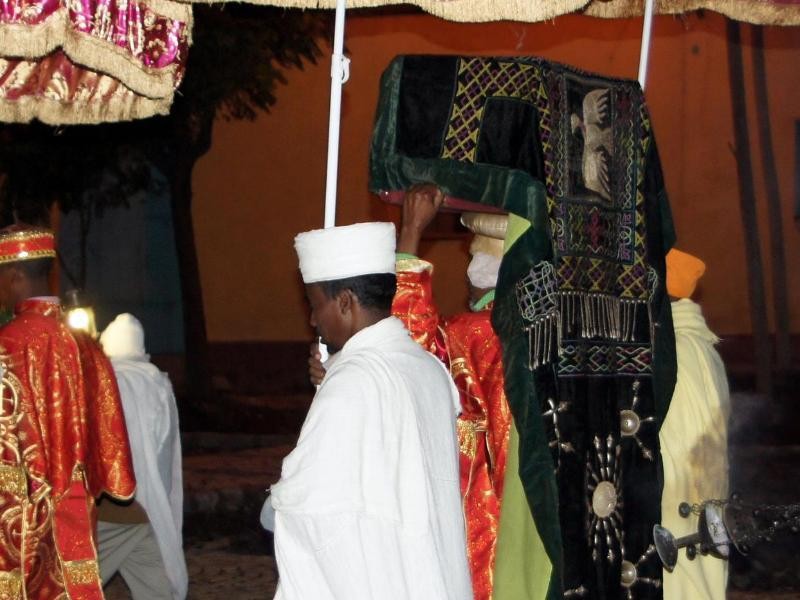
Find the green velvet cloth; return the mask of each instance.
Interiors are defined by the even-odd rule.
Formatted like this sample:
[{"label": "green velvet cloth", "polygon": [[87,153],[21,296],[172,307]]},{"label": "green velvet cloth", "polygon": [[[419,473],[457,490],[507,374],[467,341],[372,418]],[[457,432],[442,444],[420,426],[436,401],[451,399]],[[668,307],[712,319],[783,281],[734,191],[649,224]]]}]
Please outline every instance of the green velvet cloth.
[{"label": "green velvet cloth", "polygon": [[[635,82],[606,78],[535,58],[497,58],[400,56],[391,63],[383,75],[371,149],[370,188],[374,192],[400,191],[416,183],[434,182],[449,196],[500,208],[532,223],[506,251],[500,268],[492,321],[503,347],[506,392],[519,436],[519,475],[540,541],[551,566],[547,599],[561,598],[564,591],[564,543],[554,460],[542,413],[545,397],[540,378],[532,376],[530,339],[516,296],[517,284],[541,263],[563,264],[571,251],[579,265],[596,256],[599,263],[627,270],[637,259],[653,276],[652,287],[637,292],[636,302],[646,302],[653,333],[648,356],[653,358],[644,376],[652,385],[652,412],[659,425],[666,413],[674,384],[676,366],[669,301],[664,289],[665,273],[664,255],[674,242],[674,232],[657,153],[640,89]],[[581,178],[580,156],[552,157],[555,136],[562,143],[579,128],[566,111],[553,123],[547,107],[562,101],[557,94],[577,88],[585,101],[598,86],[609,89],[616,100],[613,110],[627,113],[634,128],[626,147],[614,146],[622,162],[612,164],[628,193],[631,209],[620,209],[590,189],[585,167]],[[568,210],[583,211],[607,227],[605,235],[619,235],[620,258],[608,253],[592,255],[594,247],[613,248],[606,236],[595,239],[583,220],[569,222]],[[564,196],[557,184],[558,168],[568,172],[574,181],[584,181]],[[633,218],[631,239],[624,243],[621,222]],[[582,235],[587,239],[579,251],[562,245],[565,238],[570,243]],[[660,482],[653,481],[647,496],[660,495]],[[570,144],[576,146],[590,137],[587,132]],[[463,126],[470,118],[475,121],[473,129]],[[593,597],[608,598],[602,590]]]}]

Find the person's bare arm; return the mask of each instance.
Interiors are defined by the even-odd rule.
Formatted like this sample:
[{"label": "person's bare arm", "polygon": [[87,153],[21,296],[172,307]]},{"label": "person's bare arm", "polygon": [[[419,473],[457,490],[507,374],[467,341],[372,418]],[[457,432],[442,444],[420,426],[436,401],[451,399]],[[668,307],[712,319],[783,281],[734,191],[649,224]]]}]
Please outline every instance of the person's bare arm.
[{"label": "person's bare arm", "polygon": [[444,194],[435,184],[418,184],[409,188],[406,192],[403,204],[401,229],[397,246],[397,252],[417,255],[420,241],[422,234],[435,217],[444,199]]}]

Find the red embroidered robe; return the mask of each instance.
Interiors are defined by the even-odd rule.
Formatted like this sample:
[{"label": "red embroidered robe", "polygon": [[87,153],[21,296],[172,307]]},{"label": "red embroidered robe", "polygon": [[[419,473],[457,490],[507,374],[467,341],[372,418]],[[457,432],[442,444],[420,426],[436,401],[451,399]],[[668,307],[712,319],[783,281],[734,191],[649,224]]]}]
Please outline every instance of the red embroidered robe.
[{"label": "red embroidered robe", "polygon": [[59,303],[33,298],[17,305],[14,319],[0,330],[0,358],[3,364],[0,427],[0,598],[39,600],[101,600],[103,596],[99,574],[94,533],[95,498],[103,492],[122,500],[133,497],[135,481],[119,394],[110,364],[95,341],[87,336],[72,334],[62,321]]},{"label": "red embroidered robe", "polygon": [[442,360],[449,368],[461,398],[462,412],[458,420],[461,489],[467,533],[467,549],[475,600],[490,600],[492,596],[494,562],[511,414],[505,397],[501,345],[490,323],[491,305],[480,311],[444,318],[439,315],[432,297],[432,264],[418,259],[399,259],[397,265],[398,289],[392,307],[393,314],[404,322],[415,340]]}]

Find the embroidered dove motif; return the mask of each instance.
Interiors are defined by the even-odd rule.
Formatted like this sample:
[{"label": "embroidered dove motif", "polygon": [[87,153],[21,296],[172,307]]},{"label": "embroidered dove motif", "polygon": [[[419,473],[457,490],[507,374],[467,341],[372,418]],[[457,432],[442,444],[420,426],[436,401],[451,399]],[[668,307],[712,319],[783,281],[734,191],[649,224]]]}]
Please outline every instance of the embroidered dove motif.
[{"label": "embroidered dove motif", "polygon": [[584,97],[582,110],[583,118],[573,112],[571,116],[571,129],[574,134],[579,128],[583,134],[584,146],[582,164],[582,173],[585,187],[597,193],[607,200],[611,200],[611,194],[607,158],[613,151],[612,127],[601,127],[608,115],[608,89],[594,89]]}]

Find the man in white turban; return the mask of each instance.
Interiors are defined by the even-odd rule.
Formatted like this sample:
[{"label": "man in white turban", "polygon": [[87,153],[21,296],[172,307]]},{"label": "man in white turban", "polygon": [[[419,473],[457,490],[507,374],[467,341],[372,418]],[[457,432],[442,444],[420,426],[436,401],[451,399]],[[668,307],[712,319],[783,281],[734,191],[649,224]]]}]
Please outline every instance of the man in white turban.
[{"label": "man in white turban", "polygon": [[460,505],[456,424],[459,397],[443,365],[414,342],[400,321],[389,314],[395,291],[395,229],[391,223],[366,223],[302,233],[294,239],[311,311],[310,322],[334,356],[315,396],[294,451],[284,460],[280,481],[272,487],[269,502],[274,510],[275,553],[279,572],[278,600],[415,600],[426,598],[441,600],[466,600],[472,598],[465,549],[464,525]]},{"label": "man in white turban", "polygon": [[136,318],[127,313],[117,316],[101,335],[100,341],[111,362],[118,382],[130,443],[137,486],[134,504],[122,507],[104,500],[98,508],[98,555],[102,580],[105,585],[118,571],[127,584],[134,600],[182,600],[186,597],[188,580],[182,544],[183,495],[181,450],[176,404],[169,378],[149,361],[149,357],[145,352],[143,327]]}]

